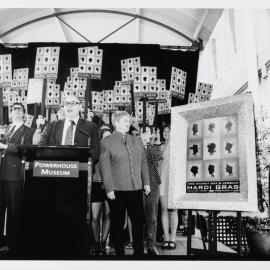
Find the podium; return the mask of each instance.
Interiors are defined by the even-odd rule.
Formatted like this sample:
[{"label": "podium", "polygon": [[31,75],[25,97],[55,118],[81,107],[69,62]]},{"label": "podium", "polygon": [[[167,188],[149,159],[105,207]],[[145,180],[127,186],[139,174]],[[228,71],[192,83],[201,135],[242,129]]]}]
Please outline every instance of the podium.
[{"label": "podium", "polygon": [[23,258],[32,259],[73,259],[84,258],[88,255],[90,242],[89,238],[90,232],[89,221],[87,225],[87,204],[90,200],[92,169],[89,147],[61,146],[33,146],[19,145],[17,147],[18,153],[22,160],[22,176],[24,180],[24,201],[22,217],[21,236],[21,253]]}]

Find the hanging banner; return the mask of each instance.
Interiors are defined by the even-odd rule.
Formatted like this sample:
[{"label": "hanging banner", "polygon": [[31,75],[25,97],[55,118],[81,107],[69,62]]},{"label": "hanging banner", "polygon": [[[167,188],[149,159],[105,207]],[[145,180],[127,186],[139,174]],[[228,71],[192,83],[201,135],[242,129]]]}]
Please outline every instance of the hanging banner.
[{"label": "hanging banner", "polygon": [[251,93],[241,96],[237,96],[208,101],[196,104],[191,104],[172,108],[172,118],[171,141],[170,162],[169,203],[169,208],[194,209],[217,210],[248,211],[257,211],[257,191],[254,124],[253,102]]}]

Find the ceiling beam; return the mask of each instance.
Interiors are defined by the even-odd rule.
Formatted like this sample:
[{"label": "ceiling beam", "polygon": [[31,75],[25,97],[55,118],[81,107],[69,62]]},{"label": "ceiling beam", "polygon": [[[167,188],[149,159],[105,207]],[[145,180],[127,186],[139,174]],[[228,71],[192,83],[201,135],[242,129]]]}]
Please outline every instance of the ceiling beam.
[{"label": "ceiling beam", "polygon": [[1,34],[0,35],[0,39],[13,32],[17,30],[27,26],[34,23],[54,17],[58,17],[59,19],[59,16],[75,14],[84,13],[107,13],[120,15],[139,18],[148,22],[153,23],[172,32],[173,32],[192,43],[194,45],[199,44],[197,40],[194,40],[181,32],[165,24],[155,20],[139,15],[120,11],[115,10],[91,9],[84,9],[82,10],[74,10],[56,13],[34,19],[19,25]]},{"label": "ceiling beam", "polygon": [[78,31],[69,24],[62,19],[58,16],[56,14],[57,19],[59,20],[67,26],[77,34],[89,43],[90,43],[92,42],[88,39]]},{"label": "ceiling beam", "polygon": [[[59,27],[63,34],[65,38],[66,42],[70,42],[70,39],[69,41],[66,33],[66,31],[62,25],[62,23],[56,16],[55,19],[57,23],[59,26]],[[57,9],[56,8],[52,8],[52,10],[53,14],[57,13]]]},{"label": "ceiling beam", "polygon": [[201,30],[203,26],[208,15],[208,9],[205,9],[201,16],[201,17],[194,33],[193,38],[195,40],[197,40],[199,36]]},{"label": "ceiling beam", "polygon": [[[139,17],[138,16],[136,23],[136,39],[138,44],[140,44],[141,40],[141,28],[140,26],[141,22]],[[139,15],[143,14],[142,13],[142,10],[139,8],[136,9],[136,14]]]},{"label": "ceiling beam", "polygon": [[135,17],[133,18],[126,23],[116,29],[109,34],[107,35],[99,41],[96,43],[100,43],[117,32],[123,28],[127,25],[131,23],[132,22],[138,18]]}]

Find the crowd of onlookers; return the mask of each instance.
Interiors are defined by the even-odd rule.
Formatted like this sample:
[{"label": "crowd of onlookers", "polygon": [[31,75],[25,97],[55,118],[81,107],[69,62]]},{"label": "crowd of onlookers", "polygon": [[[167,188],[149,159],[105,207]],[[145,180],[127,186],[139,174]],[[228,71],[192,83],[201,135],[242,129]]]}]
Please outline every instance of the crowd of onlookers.
[{"label": "crowd of onlookers", "polygon": [[[24,123],[25,107],[20,103],[16,103],[12,106],[11,113],[12,123],[2,132],[0,144],[1,157],[0,172],[0,228],[1,232],[0,245],[0,252],[7,252],[16,247],[16,236],[19,224],[19,215],[23,195],[22,188],[22,182],[20,174],[21,164],[15,148],[18,144],[63,145],[90,146],[93,163],[93,171],[91,197],[91,215],[93,246],[91,255],[105,255],[107,245],[113,245],[116,255],[125,255],[125,249],[133,249],[135,255],[143,255],[145,243],[149,255],[159,255],[156,245],[157,240],[163,240],[161,247],[165,249],[176,249],[176,232],[178,227],[178,209],[168,209],[168,198],[170,155],[170,126],[164,124],[161,129],[148,126],[143,127],[137,124],[136,118],[132,117],[125,111],[117,111],[112,114],[111,125],[104,123],[100,118],[96,123],[90,111],[86,120],[80,118],[80,103],[77,97],[68,95],[63,106],[56,115],[57,120],[46,124],[44,117],[38,117],[36,129],[26,127]],[[7,240],[4,246],[2,242],[5,214],[7,208]],[[186,228],[186,219],[184,219],[184,224]]]}]

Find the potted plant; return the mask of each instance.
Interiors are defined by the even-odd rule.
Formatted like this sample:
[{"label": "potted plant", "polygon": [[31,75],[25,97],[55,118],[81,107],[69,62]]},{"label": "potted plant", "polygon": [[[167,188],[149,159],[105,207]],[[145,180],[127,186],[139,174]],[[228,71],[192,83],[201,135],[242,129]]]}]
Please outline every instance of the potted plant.
[{"label": "potted plant", "polygon": [[269,118],[265,109],[261,108],[255,115],[256,139],[256,161],[257,175],[258,197],[258,207],[261,213],[259,213],[253,217],[247,217],[244,223],[246,231],[247,240],[251,254],[259,256],[270,256],[270,229],[269,206],[269,183],[270,153],[269,149],[270,143],[270,126],[268,122]]}]

